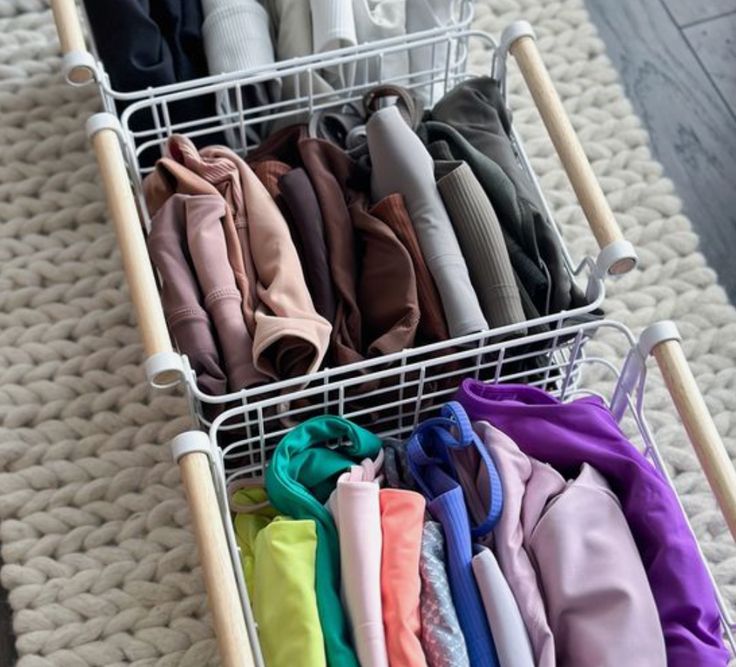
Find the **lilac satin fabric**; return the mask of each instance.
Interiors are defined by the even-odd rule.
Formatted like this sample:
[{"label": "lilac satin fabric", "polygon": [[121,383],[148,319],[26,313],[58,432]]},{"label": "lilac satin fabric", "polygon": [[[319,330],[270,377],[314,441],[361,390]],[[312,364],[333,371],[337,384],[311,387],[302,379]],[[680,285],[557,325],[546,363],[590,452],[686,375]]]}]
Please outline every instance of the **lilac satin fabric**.
[{"label": "lilac satin fabric", "polygon": [[540,389],[518,385],[489,385],[473,380],[464,380],[456,396],[472,420],[485,420],[508,435],[525,454],[552,465],[567,479],[576,477],[585,461],[601,473],[619,500],[642,559],[662,623],[669,667],[724,667],[728,662],[728,655],[722,640],[719,614],[713,587],[674,493],[658,470],[626,439],[604,403],[596,397],[587,397],[564,404]]}]

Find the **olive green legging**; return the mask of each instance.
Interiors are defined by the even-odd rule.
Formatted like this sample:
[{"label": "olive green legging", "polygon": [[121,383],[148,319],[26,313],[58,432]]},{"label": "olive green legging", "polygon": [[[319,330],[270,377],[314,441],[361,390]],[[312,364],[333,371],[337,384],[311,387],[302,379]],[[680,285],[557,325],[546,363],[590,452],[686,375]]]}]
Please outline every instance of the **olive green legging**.
[{"label": "olive green legging", "polygon": [[[381,441],[377,436],[345,419],[333,416],[324,416],[310,419],[289,432],[278,444],[266,472],[266,488],[271,503],[279,512],[297,519],[314,519],[317,530],[316,570],[315,586],[318,610],[324,638],[328,664],[332,667],[360,667],[356,655],[351,645],[349,626],[339,597],[340,577],[340,558],[338,536],[334,521],[325,504],[340,474],[367,457],[374,458],[381,448]],[[328,447],[328,443],[340,440],[338,447]]]}]

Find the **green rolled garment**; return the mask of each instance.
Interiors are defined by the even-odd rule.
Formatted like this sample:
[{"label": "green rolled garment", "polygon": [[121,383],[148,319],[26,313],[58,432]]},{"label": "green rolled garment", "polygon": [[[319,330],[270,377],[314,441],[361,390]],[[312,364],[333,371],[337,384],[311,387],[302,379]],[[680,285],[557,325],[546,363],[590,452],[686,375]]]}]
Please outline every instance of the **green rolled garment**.
[{"label": "green rolled garment", "polygon": [[317,537],[315,522],[311,520],[297,520],[279,515],[278,511],[268,504],[264,487],[242,488],[234,493],[232,499],[237,506],[251,506],[254,510],[236,514],[234,524],[244,575],[256,622],[264,660],[267,667],[292,667],[297,664],[306,667],[327,667],[324,640],[319,618],[314,584],[315,580]]},{"label": "green rolled garment", "polygon": [[317,538],[315,588],[328,665],[332,667],[359,667],[356,654],[351,644],[350,629],[340,598],[340,555],[337,529],[331,514],[325,504],[335,486],[339,475],[366,458],[375,458],[381,447],[381,441],[377,436],[345,419],[333,416],[321,416],[305,421],[287,434],[276,447],[271,462],[266,471],[266,488],[270,502],[279,512],[299,520],[315,520]]}]

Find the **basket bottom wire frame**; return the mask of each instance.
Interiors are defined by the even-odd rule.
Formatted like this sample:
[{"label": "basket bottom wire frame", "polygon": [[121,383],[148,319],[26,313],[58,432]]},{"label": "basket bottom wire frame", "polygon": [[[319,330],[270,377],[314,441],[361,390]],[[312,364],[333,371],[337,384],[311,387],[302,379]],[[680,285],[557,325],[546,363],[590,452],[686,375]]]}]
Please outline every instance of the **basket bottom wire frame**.
[{"label": "basket bottom wire frame", "polygon": [[[610,408],[627,437],[661,473],[677,496],[677,492],[645,415],[644,402],[646,387],[646,354],[628,328],[614,321],[603,320],[507,340],[493,340],[473,349],[462,349],[436,360],[424,360],[332,381],[328,386],[309,386],[290,393],[271,395],[257,401],[224,409],[213,420],[209,429],[209,449],[215,486],[245,615],[251,637],[258,637],[245,587],[227,499],[227,484],[241,477],[262,477],[272,450],[293,425],[315,414],[339,415],[362,424],[381,437],[407,438],[419,421],[437,414],[440,406],[453,397],[461,379],[469,377],[492,383],[519,383],[540,387],[564,402],[585,396],[598,396]],[[731,611],[717,585],[699,544],[698,552],[710,574],[720,612],[724,636],[732,656],[736,656],[735,628]],[[625,361],[619,366],[610,360],[611,348],[626,352]],[[257,662],[262,659],[256,643],[253,654]],[[678,496],[678,502],[692,532],[692,527]]]}]

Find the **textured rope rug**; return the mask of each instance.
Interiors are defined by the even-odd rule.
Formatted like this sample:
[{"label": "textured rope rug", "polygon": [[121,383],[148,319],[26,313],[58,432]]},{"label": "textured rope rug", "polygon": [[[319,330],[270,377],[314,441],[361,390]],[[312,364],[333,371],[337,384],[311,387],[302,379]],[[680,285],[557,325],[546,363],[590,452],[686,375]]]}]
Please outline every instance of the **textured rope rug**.
[{"label": "textured rope rug", "polygon": [[[13,611],[21,667],[218,664],[184,496],[166,443],[189,424],[183,399],[148,391],[141,370],[142,354],[97,176],[83,130],[84,120],[98,107],[93,89],[72,89],[61,80],[55,33],[47,4],[39,0],[0,0],[0,537],[4,565],[1,574]],[[542,52],[626,234],[639,250],[642,268],[610,287],[607,312],[637,330],[655,319],[672,318],[679,323],[697,378],[732,454],[736,453],[736,316],[697,249],[697,239],[680,210],[679,201],[647,148],[647,136],[625,98],[580,0],[478,0],[476,26],[497,34],[508,21],[523,17],[535,24]],[[656,373],[651,373],[647,412],[699,537],[729,600],[736,600],[736,554]],[[591,251],[593,241],[531,103],[514,72],[510,87],[515,120],[576,257]],[[598,350],[620,358],[621,351],[603,343]]]}]

